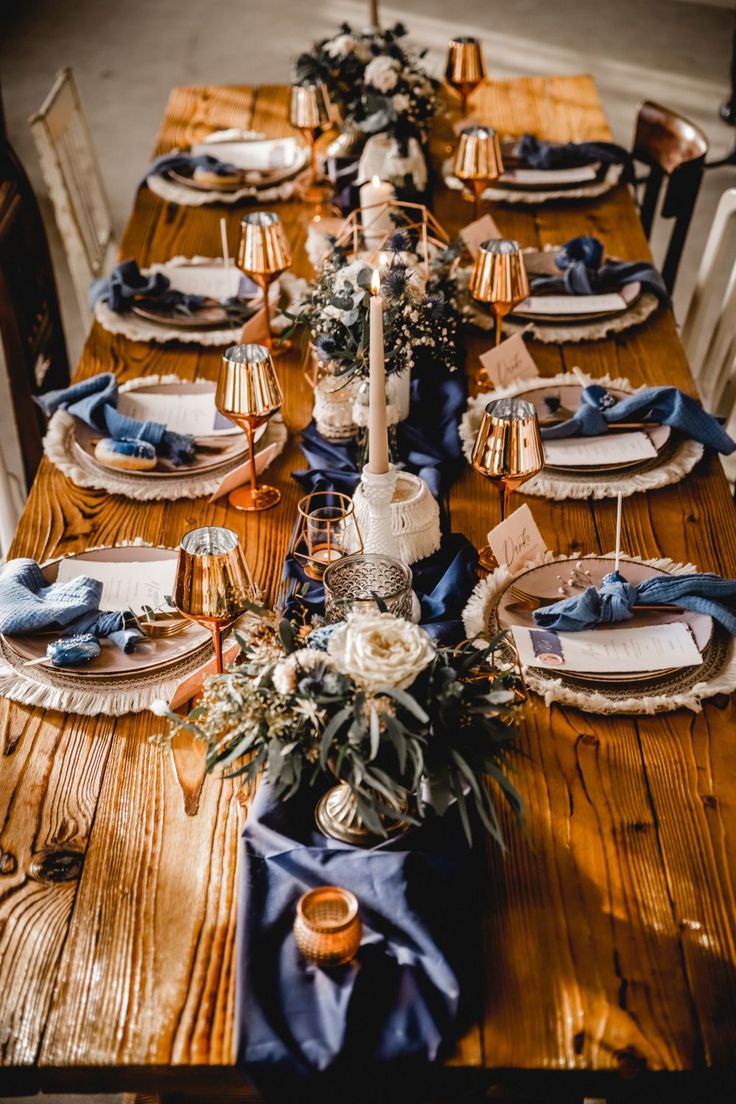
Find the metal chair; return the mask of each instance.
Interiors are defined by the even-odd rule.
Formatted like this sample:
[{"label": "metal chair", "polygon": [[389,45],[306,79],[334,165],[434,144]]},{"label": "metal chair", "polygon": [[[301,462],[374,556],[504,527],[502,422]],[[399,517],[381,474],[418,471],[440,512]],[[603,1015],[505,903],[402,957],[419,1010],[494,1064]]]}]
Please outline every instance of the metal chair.
[{"label": "metal chair", "polygon": [[[682,339],[705,406],[726,418],[726,431],[736,437],[736,187],[723,192],[706,244],[682,333]],[[726,457],[723,462],[730,479],[736,478],[736,457]]]},{"label": "metal chair", "polygon": [[41,109],[30,120],[30,126],[37,149],[43,174],[54,208],[57,225],[65,247],[70,271],[83,319],[91,321],[92,315],[88,300],[90,283],[108,270],[117,254],[117,249],[110,208],[72,71],[66,67],[58,73],[53,86]]},{"label": "metal chair", "polygon": [[640,106],[637,118],[632,151],[633,158],[649,167],[648,175],[636,182],[641,186],[640,215],[645,234],[649,239],[663,183],[667,181],[659,217],[675,220],[662,269],[664,282],[669,292],[673,289],[682,252],[700,186],[709,145],[707,137],[700,128],[676,112],[650,101],[644,101]]}]

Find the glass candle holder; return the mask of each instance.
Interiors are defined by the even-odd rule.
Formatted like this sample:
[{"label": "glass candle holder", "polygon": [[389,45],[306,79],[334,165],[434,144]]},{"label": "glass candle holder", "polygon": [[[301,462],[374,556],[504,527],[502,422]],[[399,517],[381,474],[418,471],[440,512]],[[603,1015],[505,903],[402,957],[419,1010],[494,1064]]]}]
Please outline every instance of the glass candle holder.
[{"label": "glass candle holder", "polygon": [[344,557],[362,551],[363,543],[355,515],[353,500],[347,495],[333,491],[317,491],[306,496],[298,502],[298,523],[291,549],[292,554],[302,565],[307,576],[314,579],[321,579],[327,567]]},{"label": "glass candle holder", "polygon": [[349,962],[357,952],[362,938],[362,929],[356,897],[349,891],[336,886],[322,886],[307,892],[298,900],[294,925],[294,934],[297,947],[304,957],[321,966],[335,966]]},{"label": "glass candle holder", "polygon": [[323,575],[325,598],[325,615],[327,623],[335,623],[344,620],[351,613],[377,612],[376,596],[381,599],[388,612],[407,620],[411,619],[413,606],[412,573],[408,566],[389,556],[373,553],[363,553],[344,557],[326,568]]}]

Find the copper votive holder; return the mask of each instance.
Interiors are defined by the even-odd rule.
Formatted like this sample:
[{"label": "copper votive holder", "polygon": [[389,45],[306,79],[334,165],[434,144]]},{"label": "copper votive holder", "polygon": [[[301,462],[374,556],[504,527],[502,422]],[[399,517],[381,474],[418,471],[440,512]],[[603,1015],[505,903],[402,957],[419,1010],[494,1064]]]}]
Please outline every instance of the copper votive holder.
[{"label": "copper votive holder", "polygon": [[320,580],[329,565],[348,555],[360,553],[363,548],[363,542],[351,497],[336,491],[315,491],[302,498],[297,505],[298,521],[290,548],[291,553],[301,564],[306,575],[315,580]]},{"label": "copper votive holder", "polygon": [[298,901],[293,929],[297,948],[304,957],[320,966],[334,966],[346,963],[353,959],[360,946],[362,931],[357,899],[350,891],[336,886],[321,886],[305,893]]}]

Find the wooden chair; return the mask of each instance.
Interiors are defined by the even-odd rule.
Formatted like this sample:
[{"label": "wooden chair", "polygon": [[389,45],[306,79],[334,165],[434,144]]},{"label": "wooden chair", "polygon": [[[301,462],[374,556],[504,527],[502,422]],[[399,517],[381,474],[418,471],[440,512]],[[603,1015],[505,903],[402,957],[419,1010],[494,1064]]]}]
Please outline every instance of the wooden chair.
[{"label": "wooden chair", "polygon": [[31,117],[30,125],[39,156],[42,172],[54,207],[56,220],[66,251],[69,267],[83,319],[90,320],[92,316],[88,300],[89,284],[108,270],[117,254],[117,249],[109,204],[72,72],[69,68],[60,71],[48,96],[38,113]]},{"label": "wooden chair", "polygon": [[639,108],[634,137],[632,153],[635,160],[649,166],[649,173],[637,183],[641,185],[640,214],[645,234],[649,239],[663,183],[667,180],[660,213],[662,218],[675,220],[662,269],[662,275],[669,292],[673,289],[682,252],[700,186],[709,145],[706,137],[702,130],[682,116],[651,101],[644,101]]},{"label": "wooden chair", "polygon": [[41,458],[44,420],[32,397],[43,391],[65,386],[69,381],[69,369],[56,289],[45,230],[38,205],[26,173],[8,141],[0,97],[0,375],[3,381],[1,401],[7,402],[2,441],[3,458],[0,479],[0,545],[5,553],[26,494],[18,479],[8,475],[8,468],[21,468],[25,484],[30,486]]},{"label": "wooden chair", "polygon": [[[730,188],[722,194],[706,244],[682,333],[682,340],[704,403],[708,409],[725,417],[727,432],[736,437],[736,188]],[[724,468],[731,479],[736,478],[736,456],[724,458]]]}]

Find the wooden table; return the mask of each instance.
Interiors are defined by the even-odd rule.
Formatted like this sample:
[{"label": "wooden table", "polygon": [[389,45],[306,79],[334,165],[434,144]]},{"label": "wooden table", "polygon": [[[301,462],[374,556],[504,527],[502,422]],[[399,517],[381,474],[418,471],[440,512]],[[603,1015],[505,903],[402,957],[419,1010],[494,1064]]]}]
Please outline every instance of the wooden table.
[{"label": "wooden table", "polygon": [[[526,716],[516,782],[528,807],[526,836],[508,824],[509,854],[488,848],[488,897],[479,965],[484,972],[485,1003],[478,1021],[448,1063],[484,1085],[543,1083],[545,1093],[596,1090],[613,1098],[639,1084],[652,1101],[661,1089],[695,1098],[706,1081],[711,1098],[736,1067],[736,712],[733,701],[718,700],[696,715],[685,711],[654,718],[606,718],[534,702]],[[3,702],[0,799],[0,1082],[4,1093],[44,1090],[144,1090],[212,1094],[241,1080],[232,1063],[237,838],[245,813],[236,785],[211,777],[200,787],[200,751],[180,742],[170,757],[148,742],[162,723],[148,714],[113,718],[64,715]],[[311,396],[295,355],[278,361],[293,439],[270,473],[284,491],[280,508],[250,518],[204,500],[144,505],[75,487],[44,460],[18,531],[12,554],[42,558],[136,537],[174,545],[189,527],[225,523],[244,533],[251,567],[268,592],[275,593],[300,490],[288,474],[303,463],[294,434],[310,416]],[[630,553],[692,561],[705,570],[736,575],[736,518],[718,460],[709,456],[683,484],[626,500],[622,546]],[[590,77],[497,81],[478,92],[474,111],[507,132],[535,131],[557,139],[608,138],[609,131]],[[572,366],[695,391],[671,314],[662,310],[639,331],[593,344],[531,347],[544,375]],[[561,242],[580,232],[597,234],[611,254],[641,260],[648,250],[629,194],[620,188],[595,202],[493,210],[502,232],[528,246]],[[156,152],[187,144],[215,128],[238,124],[276,135],[288,133],[286,88],[175,88],[170,99]],[[220,214],[236,239],[239,209],[171,206],[143,188],[123,240],[122,255],[146,264],[180,254],[218,255]],[[217,351],[134,344],[94,326],[83,353],[80,377],[112,369],[123,379],[148,373],[215,378]],[[614,543],[615,503],[531,501],[534,515],[550,547],[565,553],[609,551]],[[450,495],[453,526],[479,544],[497,516],[496,495],[469,467]],[[307,216],[296,203],[279,206],[301,273],[310,272],[304,252]],[[456,195],[440,190],[435,212],[450,232],[469,220],[469,208]],[[488,339],[472,338],[467,361],[472,378]]]}]

